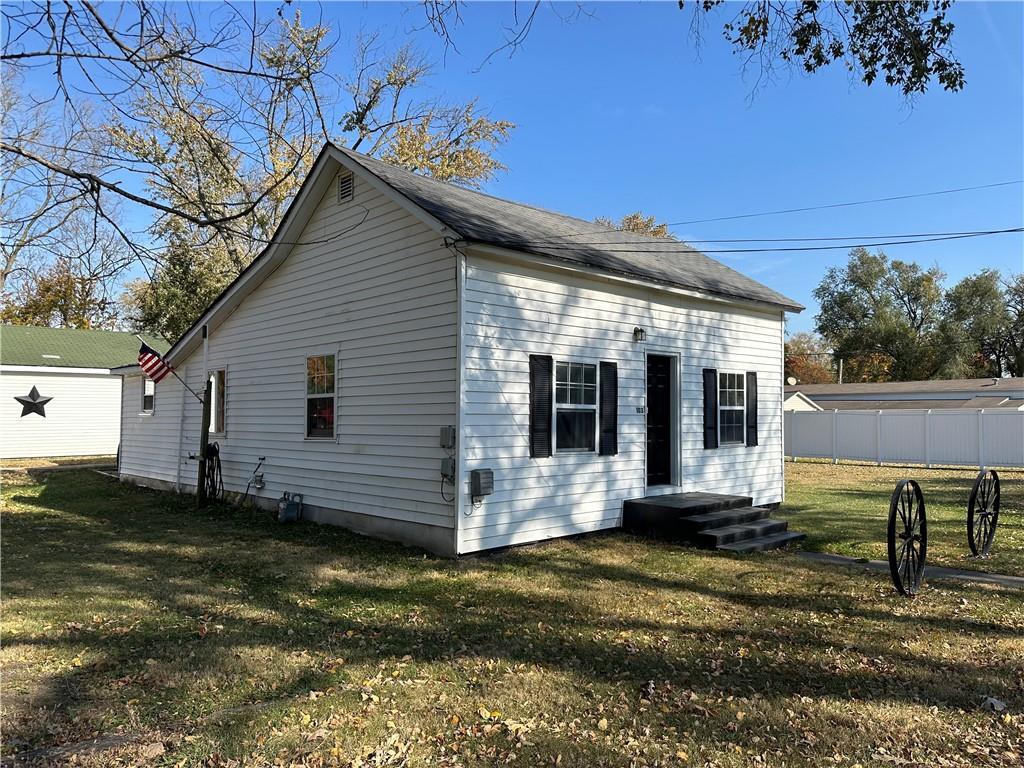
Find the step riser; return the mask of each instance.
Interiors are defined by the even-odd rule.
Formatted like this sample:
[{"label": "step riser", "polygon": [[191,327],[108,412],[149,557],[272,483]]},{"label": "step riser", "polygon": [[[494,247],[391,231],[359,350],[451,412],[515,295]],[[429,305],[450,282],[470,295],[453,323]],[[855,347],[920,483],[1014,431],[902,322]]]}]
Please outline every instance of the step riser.
[{"label": "step riser", "polygon": [[702,532],[696,536],[696,541],[699,545],[711,548],[716,548],[722,545],[760,538],[786,532],[788,525],[788,521],[773,520],[764,525],[737,530],[728,531],[715,529]]},{"label": "step riser", "polygon": [[693,516],[727,510],[750,507],[752,503],[751,497],[725,497],[711,501],[703,501],[699,503],[688,503],[678,506],[671,504],[668,496],[661,498],[661,502],[644,500],[626,500],[623,505],[624,527],[630,528],[655,524],[663,524],[670,521],[681,520]]},{"label": "step riser", "polygon": [[762,508],[732,510],[722,513],[713,520],[697,520],[690,518],[685,518],[679,521],[680,531],[695,535],[701,532],[723,527],[746,523],[768,518],[770,514],[769,510]]}]

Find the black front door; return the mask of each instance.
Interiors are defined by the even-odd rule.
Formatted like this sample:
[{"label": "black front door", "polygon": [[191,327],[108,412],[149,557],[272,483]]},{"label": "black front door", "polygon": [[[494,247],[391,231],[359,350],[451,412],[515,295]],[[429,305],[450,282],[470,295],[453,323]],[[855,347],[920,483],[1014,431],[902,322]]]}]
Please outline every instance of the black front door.
[{"label": "black front door", "polygon": [[672,422],[672,358],[658,355],[648,355],[647,360],[646,446],[647,462],[647,486],[671,484]]}]

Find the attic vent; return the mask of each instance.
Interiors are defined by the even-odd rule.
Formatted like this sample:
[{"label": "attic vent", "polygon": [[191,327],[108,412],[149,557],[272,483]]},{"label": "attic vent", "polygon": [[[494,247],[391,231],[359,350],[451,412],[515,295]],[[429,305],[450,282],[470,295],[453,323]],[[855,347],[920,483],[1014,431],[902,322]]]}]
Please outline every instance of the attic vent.
[{"label": "attic vent", "polygon": [[354,193],[354,177],[352,173],[348,172],[344,172],[338,175],[337,184],[338,202],[343,203],[352,200]]}]

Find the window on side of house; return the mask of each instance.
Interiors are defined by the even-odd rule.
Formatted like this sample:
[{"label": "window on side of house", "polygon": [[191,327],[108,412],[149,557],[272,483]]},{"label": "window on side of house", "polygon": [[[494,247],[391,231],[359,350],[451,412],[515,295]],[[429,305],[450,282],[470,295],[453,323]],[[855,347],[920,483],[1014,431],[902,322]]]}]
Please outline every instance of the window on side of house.
[{"label": "window on side of house", "polygon": [[323,355],[306,357],[306,437],[317,439],[333,439],[335,435],[335,416],[336,386],[335,355]]},{"label": "window on side of house", "polygon": [[594,452],[596,448],[597,416],[597,364],[566,362],[555,362],[555,407],[554,411],[555,447],[556,452]]},{"label": "window on side of house", "polygon": [[142,394],[142,399],[141,408],[142,412],[148,414],[153,412],[155,408],[155,381],[143,375]]},{"label": "window on side of house", "polygon": [[738,373],[719,372],[719,395],[718,399],[719,413],[719,445],[745,444],[745,374]]},{"label": "window on side of house", "polygon": [[225,430],[226,404],[225,398],[226,392],[226,372],[223,368],[209,372],[209,380],[211,387],[210,430],[211,434],[223,434]]}]

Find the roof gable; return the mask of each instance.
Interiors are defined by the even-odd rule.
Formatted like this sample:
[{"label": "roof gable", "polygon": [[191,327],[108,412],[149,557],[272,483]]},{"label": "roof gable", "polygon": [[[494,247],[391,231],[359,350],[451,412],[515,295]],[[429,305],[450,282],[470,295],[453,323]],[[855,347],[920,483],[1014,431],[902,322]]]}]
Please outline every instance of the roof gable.
[{"label": "roof gable", "polygon": [[[113,368],[136,361],[140,344],[134,334],[127,332],[87,329],[54,328],[29,326],[5,326],[0,329],[0,362],[4,365],[80,368]],[[161,352],[167,349],[167,343],[161,338],[145,335],[146,343]]]},{"label": "roof gable", "polygon": [[217,326],[284,261],[337,172],[344,167],[358,174],[430,228],[446,237],[543,257],[550,260],[690,290],[734,301],[761,303],[789,311],[801,311],[804,306],[679,242],[615,231],[587,221],[509,201],[425,177],[330,143],[324,146],[282,220],[270,244],[248,265],[169,350],[166,357],[176,363],[200,345],[202,325]]}]

